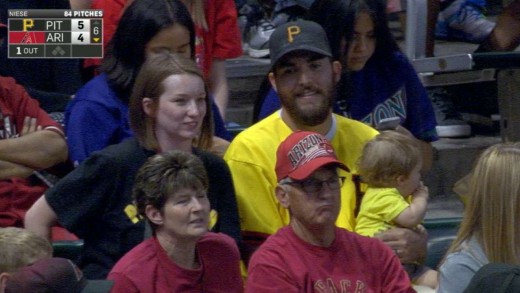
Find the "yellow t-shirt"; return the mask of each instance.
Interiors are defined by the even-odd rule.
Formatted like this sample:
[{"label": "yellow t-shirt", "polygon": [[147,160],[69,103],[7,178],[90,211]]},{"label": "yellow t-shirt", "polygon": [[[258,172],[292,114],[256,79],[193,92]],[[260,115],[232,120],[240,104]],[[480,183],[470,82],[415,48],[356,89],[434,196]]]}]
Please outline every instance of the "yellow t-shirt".
[{"label": "yellow t-shirt", "polygon": [[[239,134],[231,143],[225,154],[224,158],[230,169],[233,179],[239,212],[241,228],[243,232],[267,234],[273,234],[280,228],[289,224],[289,212],[279,204],[275,195],[275,189],[277,182],[275,171],[276,151],[279,145],[292,131],[279,116],[281,112],[277,111]],[[379,132],[361,122],[353,120],[334,114],[336,128],[331,142],[336,152],[337,158],[350,169],[352,173],[356,173],[356,163],[361,154],[364,144]],[[341,209],[337,221],[337,225],[352,231],[355,223],[353,212],[355,205],[355,186],[350,173],[340,170],[338,175],[347,177],[341,191]]]},{"label": "yellow t-shirt", "polygon": [[393,220],[404,210],[409,207],[409,201],[412,197],[405,198],[400,194],[396,188],[381,188],[369,187],[363,197],[359,213],[356,220],[355,232],[361,235],[373,237],[376,233],[395,227]]}]

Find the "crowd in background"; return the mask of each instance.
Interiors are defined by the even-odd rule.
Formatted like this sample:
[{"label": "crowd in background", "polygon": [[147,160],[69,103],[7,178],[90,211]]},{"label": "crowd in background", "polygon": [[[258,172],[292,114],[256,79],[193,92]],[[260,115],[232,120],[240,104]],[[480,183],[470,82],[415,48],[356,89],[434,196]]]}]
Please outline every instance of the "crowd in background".
[{"label": "crowd in background", "polygon": [[[190,290],[196,292],[310,292],[343,288],[389,292],[463,292],[480,269],[490,263],[520,264],[516,218],[520,193],[519,146],[509,142],[490,147],[478,159],[469,177],[468,204],[460,230],[439,268],[425,268],[427,232],[422,225],[430,192],[420,178],[431,169],[433,157],[432,143],[442,137],[470,135],[462,123],[443,124],[431,92],[424,88],[411,64],[399,48],[388,24],[389,13],[403,13],[397,2],[380,0],[132,0],[0,1],[0,228],[0,288],[0,292],[30,292],[43,283],[49,292],[81,292],[90,288],[103,292],[154,292]],[[68,9],[104,9],[104,59],[7,59],[7,9]],[[485,18],[483,1],[450,0],[436,4],[436,37],[481,43],[477,52],[514,50],[520,42],[520,0],[511,1],[494,23]],[[225,123],[230,97],[225,61],[246,54],[256,58],[270,57],[270,66],[256,100],[255,122],[232,139]],[[52,257],[52,243],[57,240],[84,241],[77,260]],[[34,275],[42,278],[38,286]]]}]

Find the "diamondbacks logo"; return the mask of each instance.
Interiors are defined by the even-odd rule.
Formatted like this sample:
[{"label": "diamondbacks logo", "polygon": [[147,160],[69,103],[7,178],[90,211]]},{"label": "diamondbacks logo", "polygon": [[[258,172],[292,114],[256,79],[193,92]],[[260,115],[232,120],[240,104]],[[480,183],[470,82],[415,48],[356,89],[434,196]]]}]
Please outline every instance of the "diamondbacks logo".
[{"label": "diamondbacks logo", "polygon": [[[407,119],[407,114],[406,110],[408,101],[407,100],[406,89],[403,87],[398,90],[389,98],[381,103],[377,104],[370,113],[361,119],[360,120],[366,124],[370,125],[375,127],[377,122],[383,118],[394,117],[400,117],[403,122]],[[352,117],[349,114],[348,117]]]},{"label": "diamondbacks logo", "polygon": [[301,28],[298,26],[290,26],[288,27],[287,28],[287,32],[288,42],[291,43],[294,41],[294,37],[299,34],[301,33]]},{"label": "diamondbacks logo", "polygon": [[293,169],[303,165],[316,158],[321,157],[335,157],[334,152],[332,147],[322,136],[315,134],[310,134],[299,141],[291,150],[288,154],[288,158],[291,164]]}]

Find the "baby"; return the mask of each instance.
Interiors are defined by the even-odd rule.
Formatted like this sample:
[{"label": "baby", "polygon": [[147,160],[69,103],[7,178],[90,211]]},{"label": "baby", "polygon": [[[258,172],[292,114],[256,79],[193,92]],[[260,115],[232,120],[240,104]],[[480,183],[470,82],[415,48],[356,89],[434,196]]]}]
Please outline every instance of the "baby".
[{"label": "baby", "polygon": [[[364,182],[368,184],[368,188],[362,200],[356,221],[355,232],[362,235],[372,237],[377,233],[395,227],[401,227],[413,229],[424,229],[421,224],[425,215],[429,195],[428,189],[421,181],[422,156],[419,146],[414,138],[395,131],[383,131],[365,145],[362,155],[358,163],[358,170]],[[435,288],[437,284],[437,272],[414,262],[403,264],[414,284]]]}]

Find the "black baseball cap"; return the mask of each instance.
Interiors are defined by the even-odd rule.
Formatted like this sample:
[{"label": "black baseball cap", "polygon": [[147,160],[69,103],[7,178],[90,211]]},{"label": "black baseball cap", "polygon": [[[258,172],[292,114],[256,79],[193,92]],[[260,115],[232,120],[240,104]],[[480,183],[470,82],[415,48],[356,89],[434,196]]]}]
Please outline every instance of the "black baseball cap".
[{"label": "black baseball cap", "polygon": [[298,50],[302,50],[309,51],[327,56],[332,57],[330,46],[324,29],[318,24],[312,21],[298,20],[299,21],[289,22],[277,27],[270,37],[269,45],[271,60],[271,66],[274,66],[279,60],[282,57],[288,53]]}]

